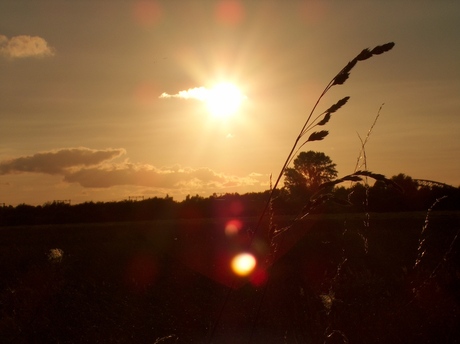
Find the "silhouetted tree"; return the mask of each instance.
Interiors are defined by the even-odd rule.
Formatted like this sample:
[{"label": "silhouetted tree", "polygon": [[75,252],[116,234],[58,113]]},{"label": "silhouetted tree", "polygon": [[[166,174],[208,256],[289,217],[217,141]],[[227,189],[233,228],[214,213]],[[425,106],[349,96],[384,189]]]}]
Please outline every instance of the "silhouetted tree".
[{"label": "silhouetted tree", "polygon": [[336,164],[331,161],[330,157],[321,152],[307,151],[309,152],[301,152],[294,161],[294,167],[285,169],[285,177],[284,184],[289,193],[292,198],[297,200],[304,199],[314,193],[322,183],[330,181],[336,178],[337,176]]}]

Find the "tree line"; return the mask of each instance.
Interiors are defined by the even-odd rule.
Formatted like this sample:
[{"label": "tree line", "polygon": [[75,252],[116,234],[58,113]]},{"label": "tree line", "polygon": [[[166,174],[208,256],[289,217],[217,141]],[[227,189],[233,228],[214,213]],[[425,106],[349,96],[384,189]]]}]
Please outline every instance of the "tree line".
[{"label": "tree line", "polygon": [[[335,165],[325,153],[309,151],[300,153],[294,161],[293,167],[285,170],[284,187],[274,191],[270,207],[275,215],[298,215],[311,200],[318,199],[317,195],[321,190],[322,200],[308,211],[312,213],[426,211],[436,202],[435,210],[460,210],[460,188],[439,183],[418,180],[401,173],[390,178],[378,177],[373,184],[367,183],[367,176],[381,176],[367,173],[359,182],[357,177],[338,181]],[[128,200],[117,202],[88,202],[72,205],[68,202],[51,202],[38,206],[24,205],[0,207],[0,226],[77,223],[162,220],[236,217],[250,217],[259,216],[265,207],[271,191],[267,190],[263,192],[255,192],[242,194],[232,193],[221,195],[214,194],[208,197],[188,195],[183,201],[176,201],[171,197],[156,197],[140,200]]]}]

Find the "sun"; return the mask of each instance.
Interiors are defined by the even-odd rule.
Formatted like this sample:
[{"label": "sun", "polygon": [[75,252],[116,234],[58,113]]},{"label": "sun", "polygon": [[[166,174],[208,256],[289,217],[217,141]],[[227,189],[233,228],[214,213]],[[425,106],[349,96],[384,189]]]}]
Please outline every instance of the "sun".
[{"label": "sun", "polygon": [[211,115],[217,118],[223,119],[227,119],[236,113],[240,107],[242,102],[246,98],[241,92],[237,86],[231,83],[224,82],[215,85],[214,87],[208,90],[207,95],[205,101],[207,108]]}]

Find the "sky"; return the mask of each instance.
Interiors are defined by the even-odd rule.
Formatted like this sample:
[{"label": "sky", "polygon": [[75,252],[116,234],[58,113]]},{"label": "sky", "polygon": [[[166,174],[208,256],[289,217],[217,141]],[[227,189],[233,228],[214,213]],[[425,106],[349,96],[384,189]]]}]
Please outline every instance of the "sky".
[{"label": "sky", "polygon": [[[379,0],[323,1],[269,1],[89,0],[78,1],[56,0],[1,0],[0,5],[0,205],[38,204],[67,199],[70,203],[120,201],[136,196],[151,197],[170,196],[179,201],[188,195],[258,192],[269,189],[270,175],[277,176],[301,128],[321,93],[332,78],[363,49],[394,41],[395,47],[389,52],[358,63],[345,84],[334,86],[321,100],[317,108],[317,116],[346,95],[351,97],[348,103],[333,115],[323,129],[330,132],[324,140],[307,143],[302,149],[325,152],[336,163],[339,176],[353,173],[360,155],[361,142],[377,119],[365,148],[367,169],[390,177],[402,173],[418,179],[434,180],[456,186],[460,186],[460,30],[460,2],[455,0],[383,1]],[[228,117],[213,113],[209,100],[216,84],[235,86],[239,105]],[[232,103],[226,103],[221,111],[232,109]],[[217,97],[218,107],[227,99]]]}]

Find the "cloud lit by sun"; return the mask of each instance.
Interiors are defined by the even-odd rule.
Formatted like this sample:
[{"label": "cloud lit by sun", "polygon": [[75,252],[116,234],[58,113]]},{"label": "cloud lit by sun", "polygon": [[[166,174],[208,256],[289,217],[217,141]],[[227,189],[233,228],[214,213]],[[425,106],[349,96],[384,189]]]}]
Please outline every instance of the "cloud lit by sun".
[{"label": "cloud lit by sun", "polygon": [[180,91],[176,94],[172,94],[165,93],[161,94],[160,98],[170,98],[195,99],[204,102],[209,113],[216,118],[225,119],[236,113],[239,109],[243,101],[247,98],[239,89],[236,85],[227,82],[223,82],[215,85],[210,89],[202,87],[191,88],[187,90]]}]

